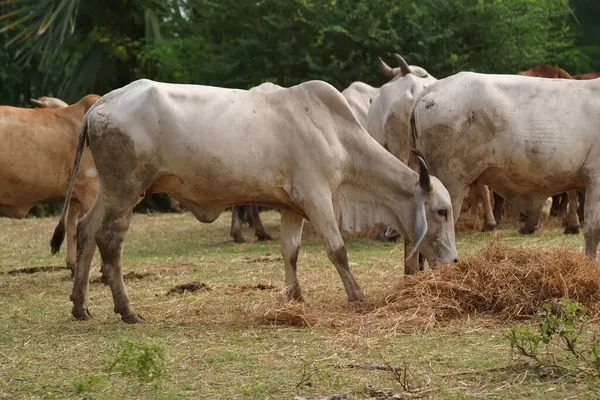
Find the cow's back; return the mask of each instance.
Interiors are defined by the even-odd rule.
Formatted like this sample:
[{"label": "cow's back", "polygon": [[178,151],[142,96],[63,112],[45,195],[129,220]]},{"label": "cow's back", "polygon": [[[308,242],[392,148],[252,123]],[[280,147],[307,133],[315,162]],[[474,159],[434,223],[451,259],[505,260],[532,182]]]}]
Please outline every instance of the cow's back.
[{"label": "cow's back", "polygon": [[[187,190],[201,192],[206,196],[218,196],[235,201],[235,193],[243,191],[262,198],[284,176],[293,175],[293,169],[307,170],[328,168],[327,165],[345,161],[344,147],[340,141],[340,135],[351,135],[363,130],[341,94],[328,83],[313,81],[283,90],[268,93],[194,85],[177,85],[141,80],[104,96],[88,114],[89,138],[101,177],[101,163],[97,159],[96,142],[108,147],[107,140],[100,140],[103,135],[115,135],[121,142],[113,148],[126,147],[134,150],[136,158],[152,164],[159,176],[177,176],[181,182],[195,182]],[[110,168],[110,160],[105,161],[106,169]],[[108,158],[112,152],[105,148]]]}]

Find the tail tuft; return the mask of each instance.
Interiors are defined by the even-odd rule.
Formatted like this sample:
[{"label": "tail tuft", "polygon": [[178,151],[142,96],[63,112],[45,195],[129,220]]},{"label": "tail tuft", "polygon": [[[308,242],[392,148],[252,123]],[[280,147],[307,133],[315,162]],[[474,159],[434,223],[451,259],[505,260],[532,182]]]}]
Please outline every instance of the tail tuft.
[{"label": "tail tuft", "polygon": [[55,229],[53,236],[50,243],[51,247],[51,251],[53,255],[54,255],[59,252],[61,246],[64,240],[65,236],[65,226],[64,219],[59,222],[59,223]]}]

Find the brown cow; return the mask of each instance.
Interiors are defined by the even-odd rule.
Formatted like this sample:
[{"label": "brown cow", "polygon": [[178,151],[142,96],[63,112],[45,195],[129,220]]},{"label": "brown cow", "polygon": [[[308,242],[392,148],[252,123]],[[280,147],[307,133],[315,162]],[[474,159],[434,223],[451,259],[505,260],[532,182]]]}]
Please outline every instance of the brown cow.
[{"label": "brown cow", "polygon": [[[64,198],[66,188],[72,168],[73,155],[76,150],[81,120],[89,108],[100,98],[96,95],[88,95],[69,107],[57,108],[20,108],[0,105],[0,180],[2,184],[0,191],[0,212],[11,218],[23,218],[35,204],[48,200]],[[90,153],[87,149],[82,160],[84,167],[80,170],[74,191],[75,195],[69,205],[67,220],[67,266],[73,271],[75,264],[75,230],[77,218],[91,207],[98,190],[97,173]]]},{"label": "brown cow", "polygon": [[591,73],[587,73],[574,76],[573,75],[573,79],[582,80],[587,80],[600,78],[600,72],[593,72]]}]

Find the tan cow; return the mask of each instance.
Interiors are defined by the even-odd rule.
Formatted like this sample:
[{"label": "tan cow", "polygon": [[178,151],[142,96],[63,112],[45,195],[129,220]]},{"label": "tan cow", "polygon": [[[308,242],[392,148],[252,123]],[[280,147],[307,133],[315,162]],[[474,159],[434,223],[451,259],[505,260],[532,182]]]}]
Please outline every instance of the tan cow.
[{"label": "tan cow", "polygon": [[[77,264],[72,295],[73,315],[79,319],[90,319],[86,303],[91,259],[97,244],[101,254],[104,272],[113,294],[115,312],[126,322],[140,322],[140,316],[132,310],[123,282],[121,259],[124,236],[129,227],[133,208],[142,192],[166,192],[182,202],[201,222],[210,223],[217,219],[224,209],[233,204],[267,204],[281,207],[282,256],[285,267],[287,297],[291,300],[303,300],[296,270],[304,218],[309,219],[342,281],[349,301],[363,301],[364,297],[350,270],[340,226],[358,229],[385,222],[414,242],[409,258],[421,252],[433,267],[457,261],[452,210],[448,193],[439,180],[430,176],[424,159],[419,158],[420,174],[413,171],[380,146],[363,128],[340,92],[326,82],[310,81],[287,89],[268,93],[194,85],[179,85],[140,80],[105,95],[87,114],[83,121],[67,200],[76,182],[80,155],[88,142],[102,183],[94,205],[78,224]],[[64,211],[51,242],[53,252],[59,251],[64,235]]]},{"label": "tan cow", "polygon": [[[7,106],[0,106],[0,179],[0,211],[8,217],[23,218],[35,204],[49,200],[64,198],[65,190],[72,168],[73,155],[77,145],[77,139],[81,121],[89,108],[100,98],[96,95],[87,95],[72,106],[57,108],[19,108]],[[75,264],[75,227],[78,216],[90,208],[98,190],[97,174],[90,152],[84,151],[82,163],[69,205],[67,217],[67,266],[73,271]],[[51,102],[46,104],[59,104]]]}]

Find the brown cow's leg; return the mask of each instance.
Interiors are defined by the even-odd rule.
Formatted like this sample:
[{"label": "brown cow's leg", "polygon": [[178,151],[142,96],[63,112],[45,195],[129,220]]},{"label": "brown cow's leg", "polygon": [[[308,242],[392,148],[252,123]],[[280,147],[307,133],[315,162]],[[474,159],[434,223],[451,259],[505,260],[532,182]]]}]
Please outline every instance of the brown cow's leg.
[{"label": "brown cow's leg", "polygon": [[232,220],[231,224],[230,235],[234,240],[235,243],[244,243],[245,241],[242,232],[242,219],[239,214],[245,209],[245,206],[232,206],[231,213],[232,211]]},{"label": "brown cow's leg", "polygon": [[336,219],[332,201],[331,194],[323,194],[314,198],[314,202],[310,200],[304,203],[304,210],[309,218],[314,229],[324,246],[329,259],[335,266],[342,281],[349,301],[364,302],[364,297],[350,270],[348,262],[347,254],[342,237],[340,233]]},{"label": "brown cow's leg", "polygon": [[255,231],[255,235],[258,239],[260,241],[272,240],[272,238],[266,231],[260,218],[258,206],[249,206],[248,209],[250,222],[251,226],[253,226]]},{"label": "brown cow's leg", "polygon": [[71,271],[71,275],[73,278],[75,273],[76,257],[77,254],[76,249],[76,229],[77,221],[81,215],[81,206],[78,201],[72,200],[69,205],[66,221],[66,241],[67,251],[66,262],[67,268]]},{"label": "brown cow's leg", "polygon": [[288,300],[292,300],[303,301],[301,289],[297,277],[297,260],[301,241],[304,218],[299,214],[289,209],[281,208],[281,250],[285,268],[286,295]]},{"label": "brown cow's leg", "polygon": [[90,269],[91,263],[96,247],[95,235],[101,220],[103,212],[103,202],[101,196],[98,196],[90,209],[84,217],[78,222],[76,231],[77,237],[76,246],[77,248],[76,265],[72,292],[70,299],[73,303],[72,315],[79,320],[89,320],[91,316],[87,308],[86,301],[88,290]]},{"label": "brown cow's leg", "polygon": [[98,230],[95,236],[98,247],[102,258],[103,266],[103,274],[105,275],[112,292],[115,313],[120,314],[123,321],[127,323],[138,323],[144,319],[132,310],[123,279],[121,261],[123,240],[128,229],[133,212],[134,201],[131,205],[125,203],[116,207],[106,205],[104,214]]},{"label": "brown cow's leg", "polygon": [[568,198],[568,203],[567,220],[566,227],[564,231],[565,234],[579,234],[579,220],[577,212],[577,190],[572,190],[567,192]]},{"label": "brown cow's leg", "polygon": [[484,218],[485,222],[482,231],[493,231],[496,227],[496,221],[494,217],[491,205],[491,200],[489,188],[485,185],[477,183],[477,190],[483,206],[484,212]]}]

